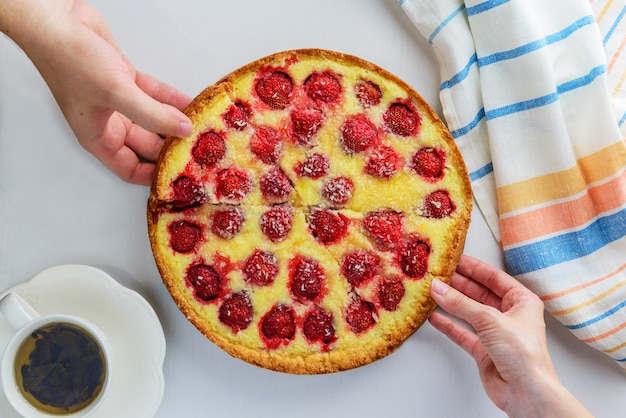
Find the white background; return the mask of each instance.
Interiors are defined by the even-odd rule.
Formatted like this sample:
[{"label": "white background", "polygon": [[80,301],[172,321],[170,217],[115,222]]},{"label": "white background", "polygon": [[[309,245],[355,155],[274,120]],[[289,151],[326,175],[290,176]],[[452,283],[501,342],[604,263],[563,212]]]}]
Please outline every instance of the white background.
[{"label": "white background", "polygon": [[[358,370],[322,376],[295,376],[267,371],[229,357],[203,337],[177,309],[162,284],[151,255],[146,230],[145,205],[149,189],[123,183],[80,148],[38,73],[24,54],[5,37],[0,38],[0,291],[27,280],[38,272],[53,265],[72,263],[93,265],[107,271],[122,284],[140,292],[154,307],[163,325],[168,347],[164,368],[166,387],[158,417],[293,417],[503,417],[484,394],[472,359],[427,324],[391,356]],[[161,0],[146,1],[96,0],[90,2],[102,13],[128,58],[140,69],[193,96],[229,72],[257,58],[286,49],[312,47],[331,49],[357,55],[389,70],[412,85],[440,113],[438,95],[439,77],[433,53],[394,0],[241,1]],[[599,417],[622,417],[626,408],[626,375],[614,361],[579,342],[552,318],[547,318],[549,347],[562,382]],[[501,252],[479,213],[475,210],[465,252],[502,267]]]}]

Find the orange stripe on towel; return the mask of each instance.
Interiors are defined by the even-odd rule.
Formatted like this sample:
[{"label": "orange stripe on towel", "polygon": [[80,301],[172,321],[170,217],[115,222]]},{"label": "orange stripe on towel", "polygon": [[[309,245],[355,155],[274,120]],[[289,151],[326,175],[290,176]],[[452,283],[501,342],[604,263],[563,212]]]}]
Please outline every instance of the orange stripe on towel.
[{"label": "orange stripe on towel", "polygon": [[500,224],[502,245],[506,247],[562,231],[572,229],[579,228],[601,214],[610,212],[626,205],[626,170],[621,175],[606,183],[588,189],[581,197],[501,219]]},{"label": "orange stripe on towel", "polygon": [[501,215],[557,200],[561,200],[582,193],[588,184],[597,182],[617,174],[626,164],[626,148],[622,140],[591,155],[580,159],[577,165],[569,169],[560,172],[552,173],[500,187],[497,191],[499,211]]},{"label": "orange stripe on towel", "polygon": [[626,264],[624,264],[616,270],[606,275],[594,280],[589,281],[571,288],[567,289],[551,294],[542,296],[541,299],[543,302],[547,301],[561,297],[580,290],[593,286],[616,275],[620,273],[626,269]]},{"label": "orange stripe on towel", "polygon": [[610,73],[612,69],[619,57],[623,49],[626,44],[626,35],[625,35],[622,41],[612,57],[608,65],[607,69],[607,73]]},{"label": "orange stripe on towel", "polygon": [[557,311],[551,311],[550,313],[555,316],[558,316],[568,314],[585,307],[591,305],[596,302],[606,297],[622,287],[626,285],[626,281],[622,281],[611,288],[586,301],[566,309],[561,310]]},{"label": "orange stripe on towel", "polygon": [[582,342],[586,343],[590,343],[598,341],[604,339],[613,335],[623,329],[626,328],[626,322],[625,322],[616,327],[611,330],[597,336],[585,339],[581,339]]}]

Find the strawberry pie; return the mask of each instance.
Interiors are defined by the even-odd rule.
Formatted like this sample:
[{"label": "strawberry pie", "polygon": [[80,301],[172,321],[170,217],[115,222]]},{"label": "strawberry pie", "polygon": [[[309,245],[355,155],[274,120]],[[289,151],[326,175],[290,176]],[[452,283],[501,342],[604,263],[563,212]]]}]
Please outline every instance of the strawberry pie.
[{"label": "strawberry pie", "polygon": [[421,326],[436,306],[429,295],[430,282],[437,278],[448,282],[462,253],[471,213],[471,191],[465,165],[447,129],[426,102],[406,83],[375,65],[350,55],[318,49],[285,51],[260,59],[236,70],[202,92],[185,111],[194,123],[193,134],[185,138],[167,138],[158,162],[148,204],[148,229],[152,249],[161,277],[176,304],[193,325],[211,341],[231,355],[267,369],[298,374],[330,373],[362,366],[390,354]]}]

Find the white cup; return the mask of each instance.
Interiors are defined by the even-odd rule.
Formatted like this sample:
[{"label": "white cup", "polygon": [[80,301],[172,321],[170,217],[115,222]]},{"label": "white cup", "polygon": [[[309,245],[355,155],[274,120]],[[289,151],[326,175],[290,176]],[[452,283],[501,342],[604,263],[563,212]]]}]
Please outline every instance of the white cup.
[{"label": "white cup", "polygon": [[[16,412],[25,417],[36,418],[56,416],[65,417],[87,417],[97,410],[107,393],[111,379],[111,372],[112,352],[105,336],[100,329],[90,322],[78,317],[70,315],[56,314],[41,316],[16,293],[7,293],[0,301],[0,312],[6,321],[15,331],[8,342],[1,360],[0,369],[0,381],[4,395]],[[87,405],[74,412],[46,412],[44,407],[36,407],[26,397],[37,397],[35,389],[26,395],[20,387],[21,375],[19,370],[20,366],[16,366],[17,358],[23,344],[27,340],[34,340],[33,332],[40,339],[47,335],[59,335],[59,323],[74,329],[82,330],[81,341],[83,337],[87,338],[92,337],[102,354],[104,379],[97,393]],[[50,327],[57,327],[55,331],[41,333],[36,331]],[[52,387],[53,399],[58,388]],[[72,329],[69,334],[75,333]],[[43,342],[39,349],[43,348]]]}]

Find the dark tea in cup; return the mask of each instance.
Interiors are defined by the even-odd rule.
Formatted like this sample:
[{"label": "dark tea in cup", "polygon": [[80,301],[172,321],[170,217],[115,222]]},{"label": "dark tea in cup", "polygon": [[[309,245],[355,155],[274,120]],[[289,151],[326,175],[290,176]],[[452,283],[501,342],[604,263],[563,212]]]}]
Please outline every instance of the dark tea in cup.
[{"label": "dark tea in cup", "polygon": [[20,346],[15,356],[14,371],[18,386],[24,397],[37,409],[53,414],[69,414],[84,408],[97,398],[103,387],[106,377],[107,369],[103,349],[95,338],[88,332],[77,325],[61,322],[55,322],[46,324],[32,332]]}]

